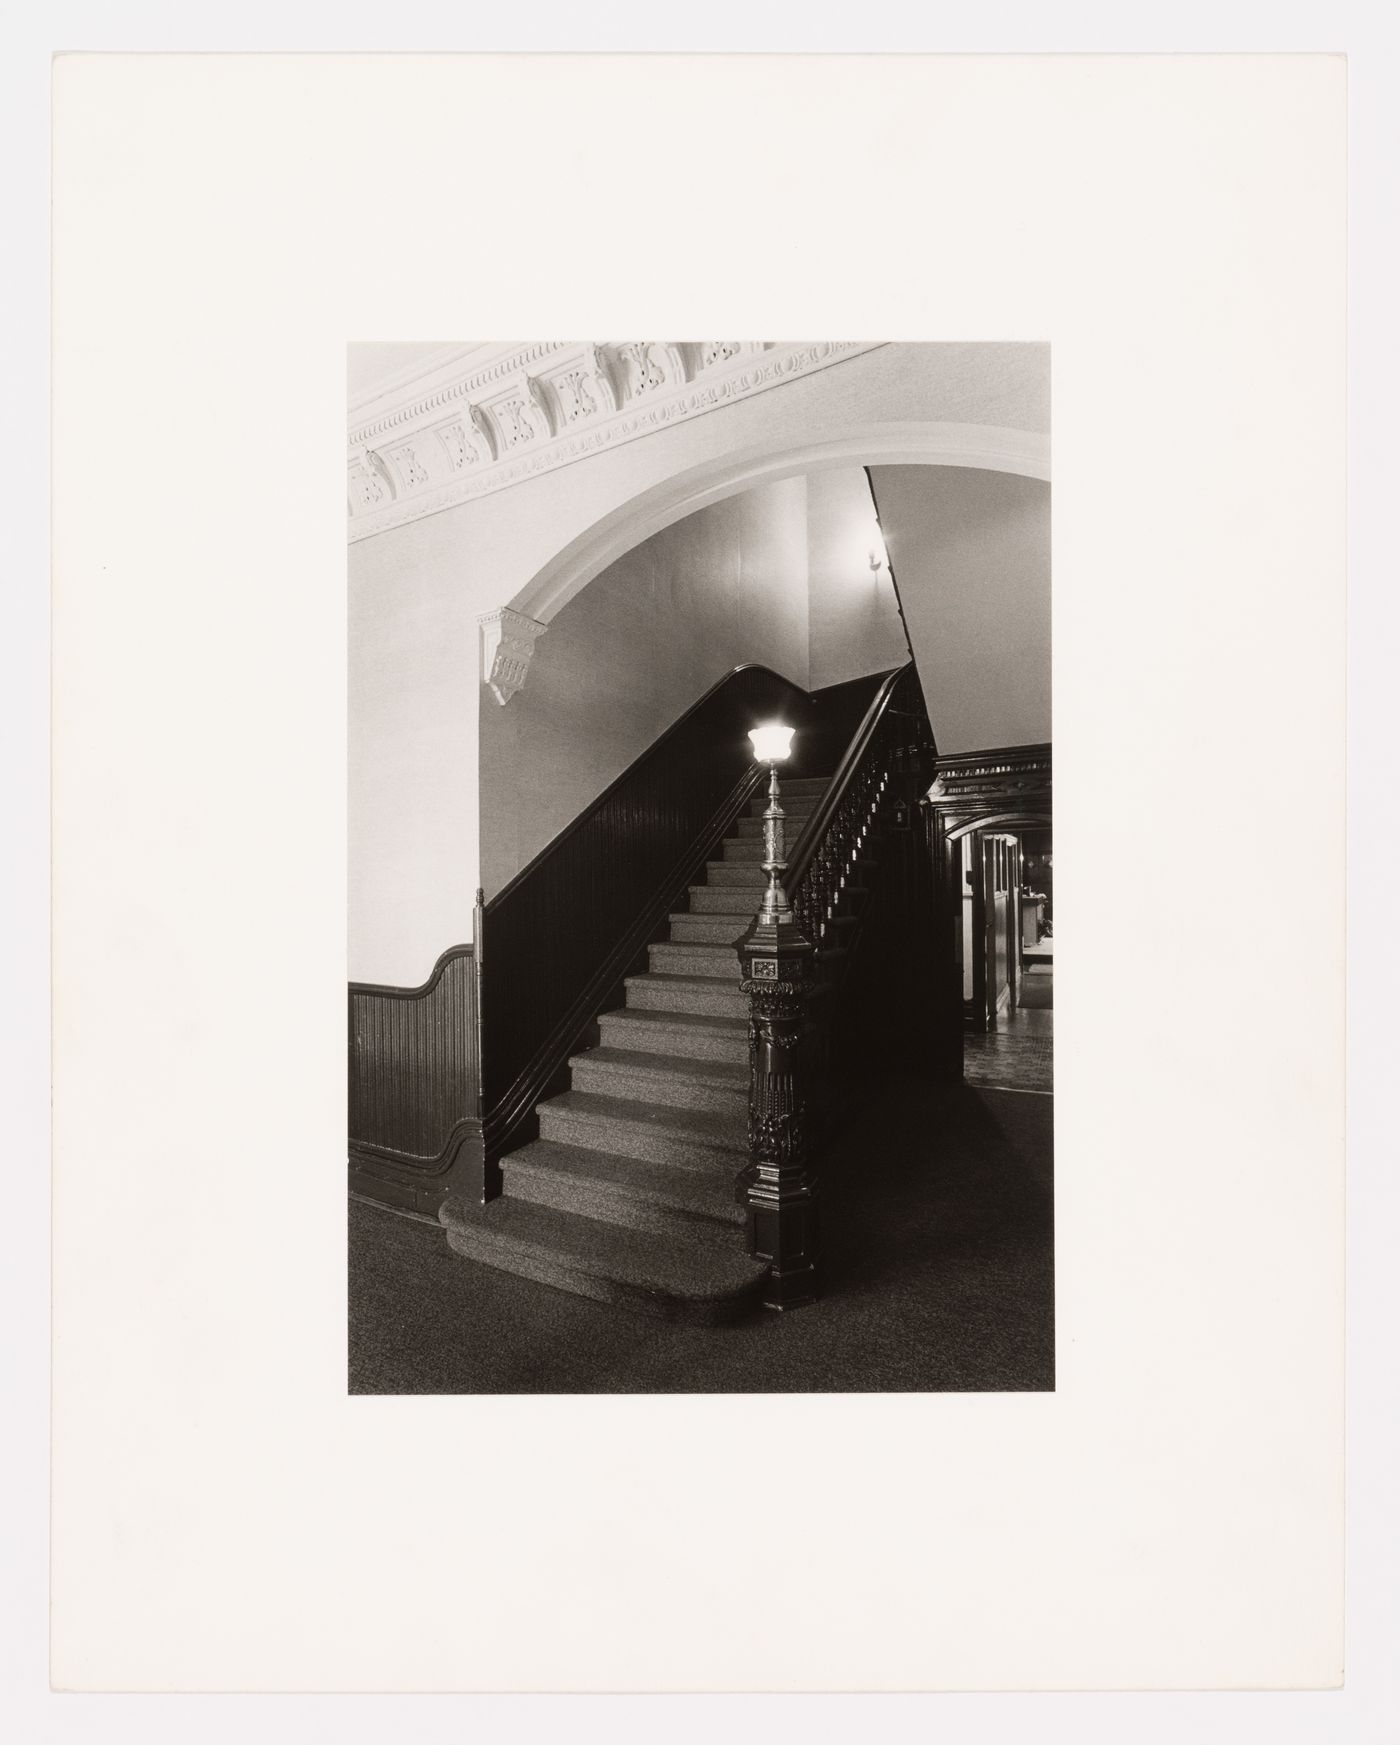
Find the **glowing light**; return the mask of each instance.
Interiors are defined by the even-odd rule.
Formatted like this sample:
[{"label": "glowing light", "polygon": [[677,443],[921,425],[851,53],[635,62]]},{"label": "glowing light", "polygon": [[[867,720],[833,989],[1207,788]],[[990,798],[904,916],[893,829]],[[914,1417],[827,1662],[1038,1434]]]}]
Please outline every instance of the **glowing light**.
[{"label": "glowing light", "polygon": [[775,763],[787,759],[791,751],[791,743],[795,730],[778,722],[764,723],[750,732],[749,736],[753,745],[756,762]]}]

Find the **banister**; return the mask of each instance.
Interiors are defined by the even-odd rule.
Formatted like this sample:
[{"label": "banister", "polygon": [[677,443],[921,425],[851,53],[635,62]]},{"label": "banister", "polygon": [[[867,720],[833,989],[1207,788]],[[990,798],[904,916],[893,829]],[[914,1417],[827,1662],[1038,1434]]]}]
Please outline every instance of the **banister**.
[{"label": "banister", "polygon": [[[736,1179],[736,1194],[745,1208],[749,1254],[768,1267],[764,1303],[785,1311],[812,1301],[819,1292],[821,1246],[815,1111],[841,1065],[832,1035],[843,1020],[852,958],[868,951],[883,963],[918,959],[922,849],[911,826],[917,787],[934,744],[914,661],[883,678],[785,866],[781,838],[780,782],[774,770],[765,822],[765,865],[775,883],[738,946],[742,990],[749,1002],[748,1161]],[[839,925],[839,948],[825,952],[828,935]]]},{"label": "banister", "polygon": [[913,660],[888,675],[873,698],[824,794],[808,819],[788,857],[786,879],[789,888],[795,891],[805,876],[818,847],[836,815],[848,789],[893,701],[901,682],[910,675],[918,682]]}]

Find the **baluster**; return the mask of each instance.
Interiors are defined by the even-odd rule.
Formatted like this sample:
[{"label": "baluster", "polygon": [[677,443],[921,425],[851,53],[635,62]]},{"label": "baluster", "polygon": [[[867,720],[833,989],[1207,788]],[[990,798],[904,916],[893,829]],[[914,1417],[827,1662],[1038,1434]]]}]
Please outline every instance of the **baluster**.
[{"label": "baluster", "polygon": [[[816,1178],[809,1162],[806,1132],[810,1051],[805,1045],[808,1005],[814,982],[814,949],[796,919],[780,878],[785,869],[781,833],[769,836],[764,866],[769,880],[762,906],[738,946],[742,989],[750,1003],[749,1161],[735,1185],[746,1209],[749,1252],[771,1266],[764,1299],[767,1307],[785,1310],[813,1300],[817,1293],[818,1223]],[[781,818],[775,765],[771,779],[769,816]]]}]

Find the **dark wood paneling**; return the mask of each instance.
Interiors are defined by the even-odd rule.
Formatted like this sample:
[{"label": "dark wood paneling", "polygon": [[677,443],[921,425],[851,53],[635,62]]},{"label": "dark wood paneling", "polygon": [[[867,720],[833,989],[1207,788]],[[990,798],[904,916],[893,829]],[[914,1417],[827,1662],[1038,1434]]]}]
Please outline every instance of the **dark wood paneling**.
[{"label": "dark wood paneling", "polygon": [[479,1166],[480,1136],[476,967],[472,945],[454,947],[440,958],[427,982],[414,989],[351,982],[348,991],[349,1143],[352,1187],[387,1203],[433,1212],[453,1180]]}]

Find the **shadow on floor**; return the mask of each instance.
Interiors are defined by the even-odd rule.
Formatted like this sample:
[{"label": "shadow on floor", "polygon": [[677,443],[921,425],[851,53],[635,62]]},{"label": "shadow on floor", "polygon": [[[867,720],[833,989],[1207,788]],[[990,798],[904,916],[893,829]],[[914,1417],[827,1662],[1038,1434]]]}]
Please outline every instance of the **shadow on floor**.
[{"label": "shadow on floor", "polygon": [[836,1132],[823,1167],[824,1297],[784,1316],[766,1312],[736,1327],[696,1328],[657,1322],[460,1259],[448,1250],[442,1230],[356,1201],[349,1207],[349,1387],[353,1394],[942,1391],[1044,1391],[1054,1387],[1053,1270],[1053,1100],[1047,1097],[894,1081],[868,1089],[865,1118]]}]

